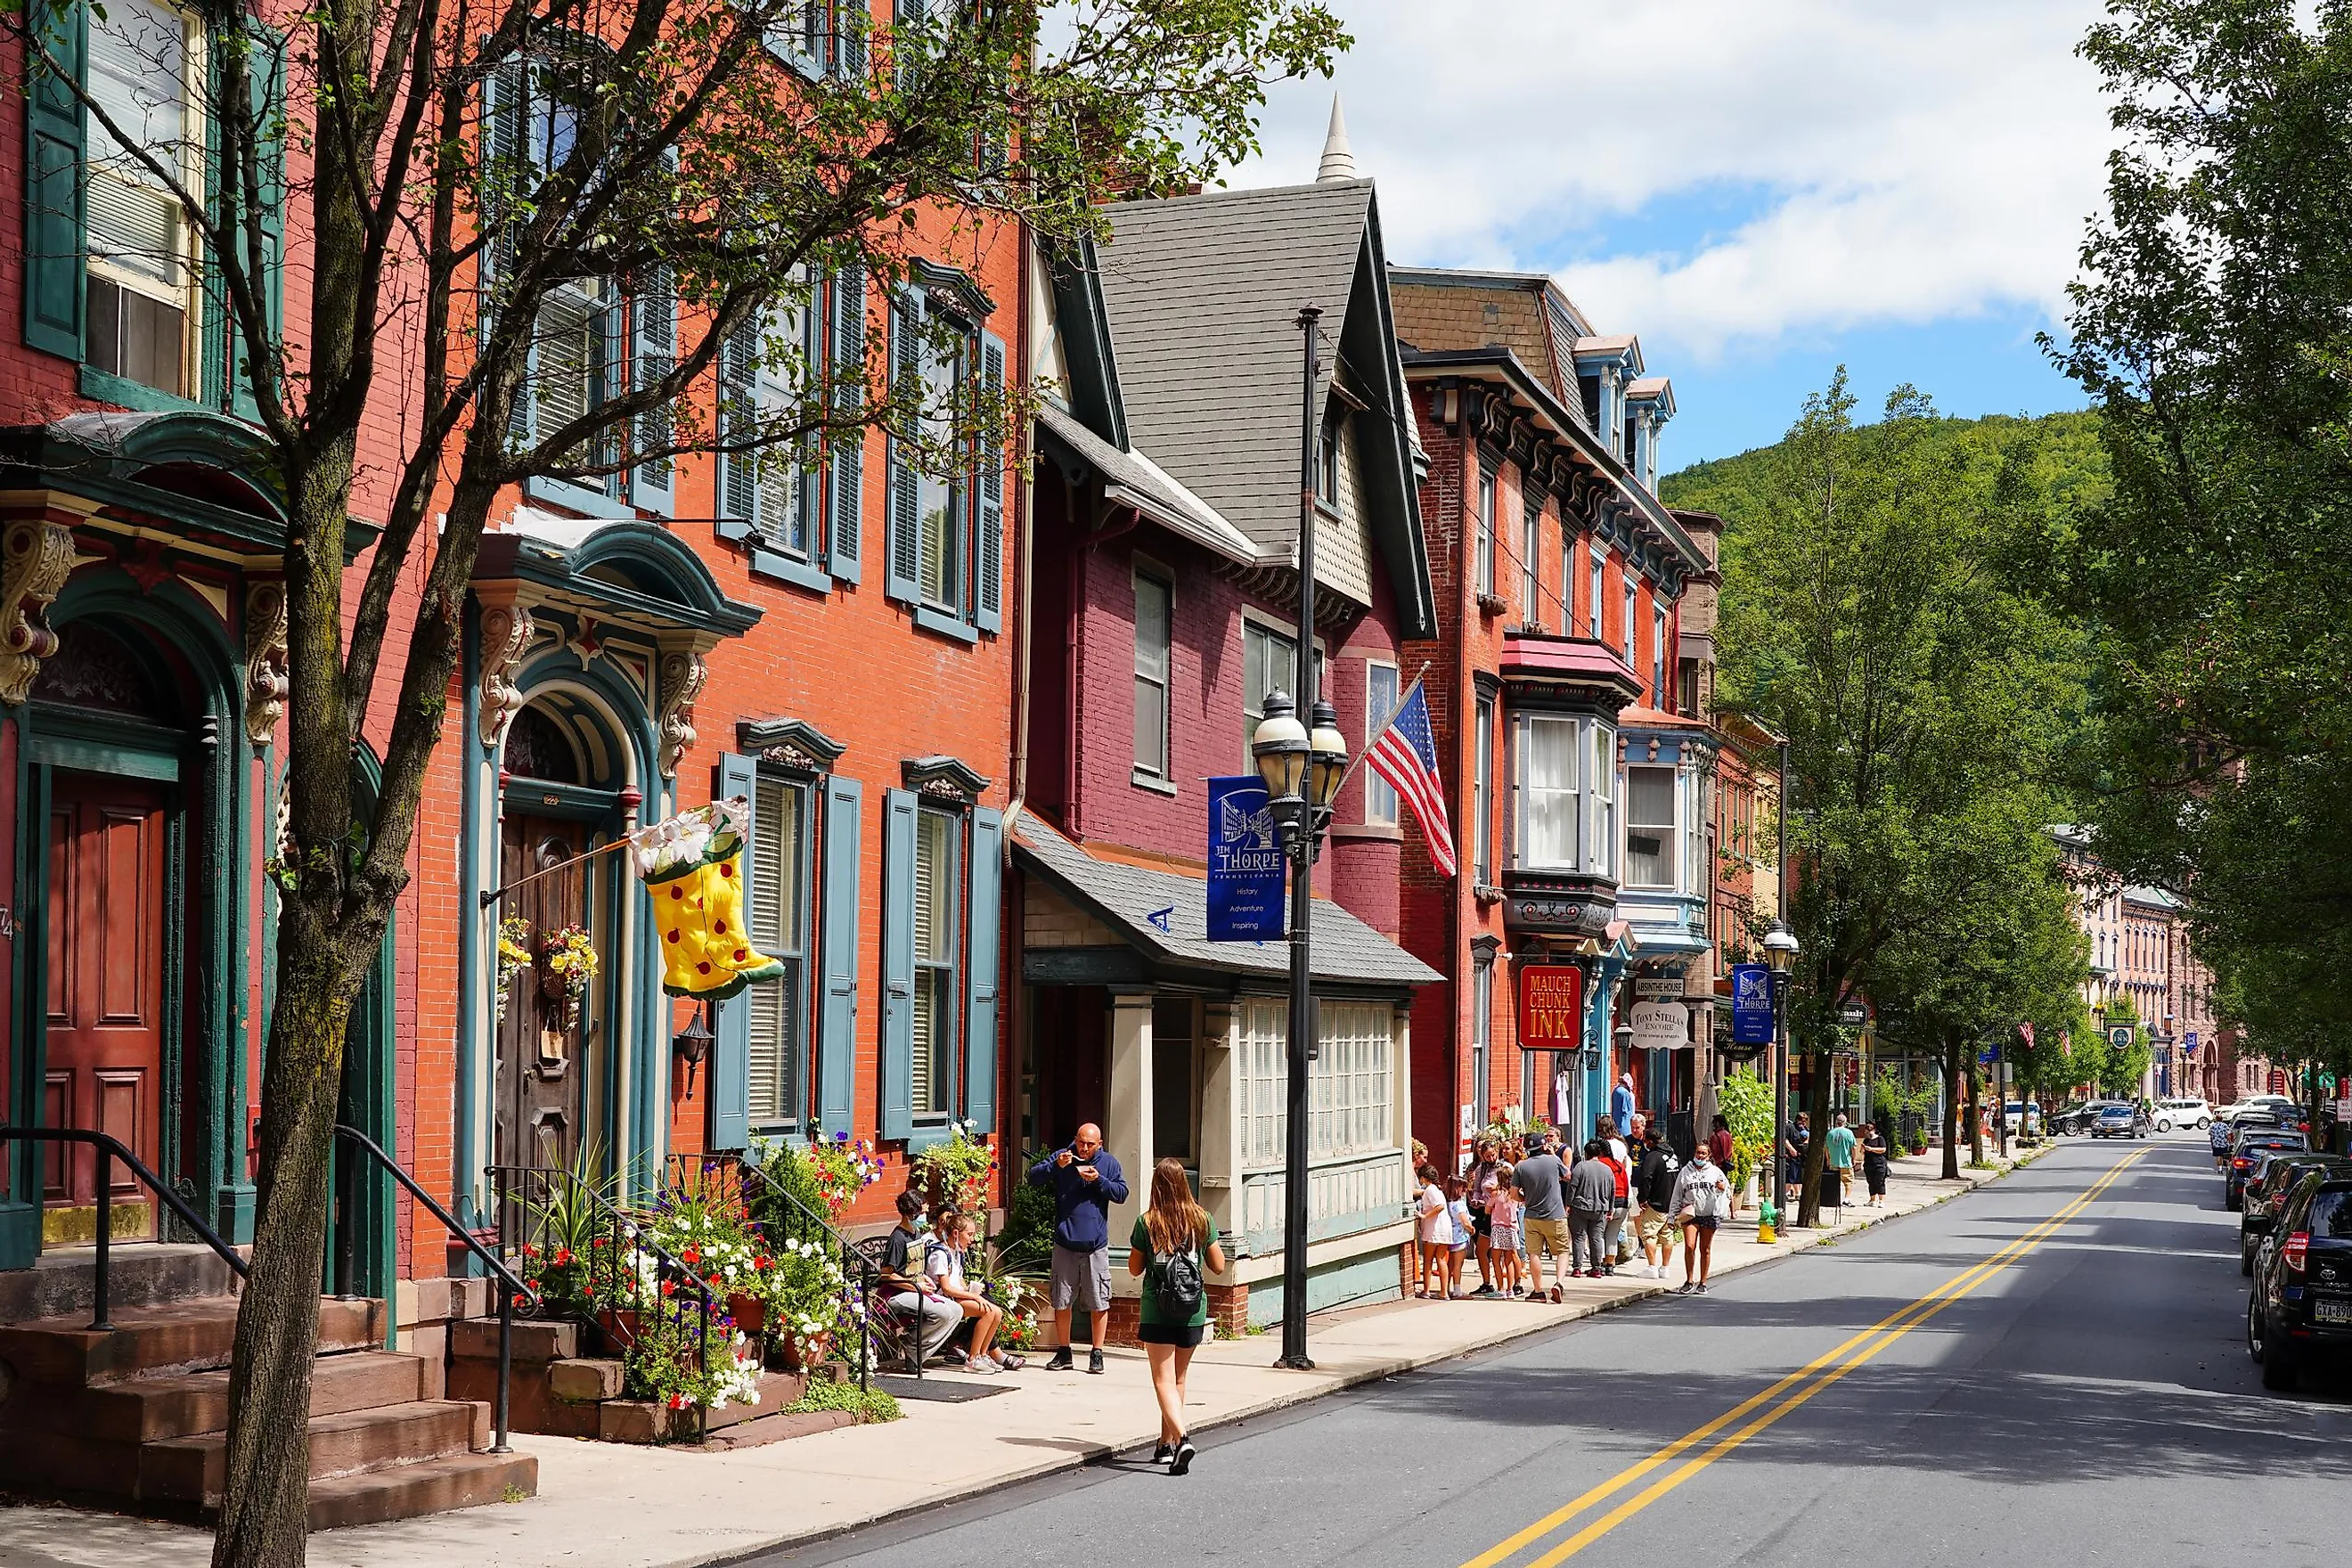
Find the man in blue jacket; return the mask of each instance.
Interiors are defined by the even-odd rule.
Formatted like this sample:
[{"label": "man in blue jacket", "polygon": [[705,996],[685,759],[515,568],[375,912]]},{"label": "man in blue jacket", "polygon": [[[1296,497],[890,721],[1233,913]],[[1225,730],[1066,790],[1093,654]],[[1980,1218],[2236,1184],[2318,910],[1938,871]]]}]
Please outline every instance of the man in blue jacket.
[{"label": "man in blue jacket", "polygon": [[1051,1301],[1061,1342],[1046,1370],[1072,1370],[1071,1332],[1073,1310],[1083,1307],[1091,1316],[1092,1332],[1089,1373],[1102,1373],[1111,1299],[1108,1213],[1112,1205],[1127,1201],[1130,1192],[1118,1162],[1104,1149],[1100,1128],[1090,1123],[1080,1126],[1070,1144],[1047,1155],[1030,1169],[1028,1181],[1052,1192],[1056,1214],[1051,1266]]}]

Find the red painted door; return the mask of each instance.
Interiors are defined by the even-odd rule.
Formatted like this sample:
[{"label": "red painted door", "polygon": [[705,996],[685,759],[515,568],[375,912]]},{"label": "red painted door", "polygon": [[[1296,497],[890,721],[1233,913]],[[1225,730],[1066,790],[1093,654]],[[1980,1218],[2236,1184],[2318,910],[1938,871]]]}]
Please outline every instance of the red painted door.
[{"label": "red painted door", "polygon": [[[60,771],[53,773],[47,847],[46,1126],[95,1129],[120,1140],[151,1167],[160,1169],[164,931],[165,803],[161,787],[142,781]],[[94,1238],[99,1202],[114,1205],[117,1238],[154,1235],[152,1199],[118,1162],[112,1162],[110,1192],[97,1193],[96,1152],[83,1145],[51,1144],[45,1149],[45,1240],[68,1244]]]}]

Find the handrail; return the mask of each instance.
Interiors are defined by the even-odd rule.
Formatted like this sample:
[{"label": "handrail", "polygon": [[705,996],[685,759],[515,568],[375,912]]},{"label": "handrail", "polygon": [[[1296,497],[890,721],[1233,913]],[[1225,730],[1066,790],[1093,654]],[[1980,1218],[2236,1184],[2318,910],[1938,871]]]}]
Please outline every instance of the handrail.
[{"label": "handrail", "polygon": [[70,1128],[29,1128],[0,1126],[0,1141],[77,1142],[91,1145],[98,1152],[97,1249],[93,1277],[94,1315],[90,1327],[93,1331],[112,1331],[110,1317],[110,1257],[111,1242],[110,1161],[118,1159],[242,1279],[249,1278],[249,1264],[183,1198],[120,1141],[96,1130]]},{"label": "handrail", "polygon": [[[683,1331],[686,1307],[691,1303],[699,1310],[695,1353],[709,1358],[711,1320],[724,1317],[723,1306],[704,1283],[703,1278],[652,1238],[646,1223],[624,1214],[573,1172],[553,1167],[493,1165],[484,1168],[495,1190],[499,1222],[502,1226],[514,1202],[510,1183],[515,1176],[568,1183],[574,1193],[588,1199],[608,1232],[615,1267],[622,1248],[651,1255],[656,1263],[656,1279],[669,1286],[682,1280],[692,1295],[688,1300],[670,1295],[677,1322]],[[698,1435],[707,1438],[709,1413],[707,1405],[697,1405]],[[644,1310],[661,1311],[665,1299],[657,1295]]]},{"label": "handrail", "polygon": [[[358,1145],[414,1199],[478,1258],[506,1288],[499,1292],[499,1336],[497,1386],[494,1405],[495,1441],[490,1453],[509,1453],[509,1383],[513,1311],[520,1300],[536,1304],[541,1298],[538,1289],[511,1272],[496,1254],[424,1189],[412,1175],[366,1133],[340,1122],[333,1130],[336,1135]],[[338,1245],[342,1253],[341,1279],[348,1282],[352,1269],[351,1249],[355,1228],[347,1221],[338,1227]]]}]

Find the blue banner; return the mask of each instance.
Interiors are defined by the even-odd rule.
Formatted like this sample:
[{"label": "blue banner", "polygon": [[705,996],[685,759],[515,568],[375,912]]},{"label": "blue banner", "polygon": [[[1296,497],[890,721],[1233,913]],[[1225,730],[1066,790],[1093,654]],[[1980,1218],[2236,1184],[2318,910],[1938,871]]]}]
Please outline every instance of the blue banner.
[{"label": "blue banner", "polygon": [[1265,785],[1255,775],[1211,778],[1208,782],[1207,931],[1210,941],[1231,942],[1274,940],[1285,936],[1285,864]]},{"label": "blue banner", "polygon": [[1735,1045],[1769,1045],[1774,1040],[1773,978],[1769,966],[1757,963],[1732,966],[1732,1027]]}]

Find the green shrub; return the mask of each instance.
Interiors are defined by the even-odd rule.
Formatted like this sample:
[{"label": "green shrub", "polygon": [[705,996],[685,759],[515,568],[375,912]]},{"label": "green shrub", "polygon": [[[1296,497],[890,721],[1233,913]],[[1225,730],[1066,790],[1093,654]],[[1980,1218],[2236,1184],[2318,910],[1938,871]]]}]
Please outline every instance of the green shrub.
[{"label": "green shrub", "polygon": [[785,1407],[785,1413],[805,1413],[820,1411],[847,1411],[856,1415],[862,1423],[887,1422],[900,1418],[902,1412],[894,1395],[880,1388],[861,1389],[854,1380],[838,1383],[812,1379],[801,1399]]}]

